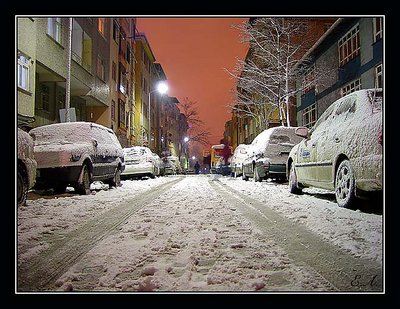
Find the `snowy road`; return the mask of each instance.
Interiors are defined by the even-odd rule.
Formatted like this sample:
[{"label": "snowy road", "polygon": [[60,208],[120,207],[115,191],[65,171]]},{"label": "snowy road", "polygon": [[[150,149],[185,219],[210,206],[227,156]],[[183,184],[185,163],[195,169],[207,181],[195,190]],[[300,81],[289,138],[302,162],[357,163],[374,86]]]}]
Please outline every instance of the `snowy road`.
[{"label": "snowy road", "polygon": [[382,215],[366,213],[338,208],[335,202],[309,195],[296,196],[289,194],[285,184],[247,182],[217,175],[191,175],[158,178],[139,181],[124,180],[122,187],[87,196],[67,195],[57,198],[28,200],[27,205],[18,209],[17,291],[117,291],[121,292],[142,291],[233,291],[237,292],[258,291],[268,292],[281,291],[303,292],[314,291],[336,292],[341,291],[382,291],[382,252]]}]

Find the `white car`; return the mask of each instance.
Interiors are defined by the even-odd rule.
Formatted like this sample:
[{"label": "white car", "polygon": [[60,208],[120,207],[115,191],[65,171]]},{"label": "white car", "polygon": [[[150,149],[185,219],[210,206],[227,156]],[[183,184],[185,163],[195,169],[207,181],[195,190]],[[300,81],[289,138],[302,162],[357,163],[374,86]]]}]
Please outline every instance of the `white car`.
[{"label": "white car", "polygon": [[159,174],[159,169],[157,161],[152,152],[148,147],[140,146],[132,146],[134,147],[123,148],[125,164],[125,171],[120,175],[124,178],[132,177],[141,178],[147,176],[151,178],[155,178],[155,176]]},{"label": "white car", "polygon": [[174,156],[168,156],[163,158],[165,169],[165,175],[174,175],[182,173],[182,169],[180,165],[178,157]]},{"label": "white car", "polygon": [[246,158],[248,154],[247,153],[247,148],[250,146],[246,144],[239,144],[235,149],[231,159],[231,172],[233,177],[238,177],[242,175],[242,164],[243,162]]},{"label": "white car", "polygon": [[26,132],[19,128],[18,129],[18,138],[17,161],[17,205],[20,206],[25,204],[28,192],[34,185],[36,180],[36,173],[37,163],[34,157],[34,142],[30,135]]},{"label": "white car", "polygon": [[291,193],[300,193],[302,188],[312,186],[334,191],[338,205],[342,207],[351,208],[356,197],[364,195],[368,192],[375,191],[382,191],[382,168],[383,164],[382,155],[383,142],[382,133],[382,104],[383,98],[382,89],[364,89],[349,94],[331,104],[319,118],[311,130],[304,128],[297,128],[296,133],[305,139],[291,150],[287,163],[287,173],[289,180],[289,189]]},{"label": "white car", "polygon": [[90,194],[90,184],[95,181],[102,181],[112,186],[121,186],[120,176],[125,167],[122,148],[116,136],[112,130],[108,128],[98,124],[90,122],[68,122],[66,123],[58,123],[36,127],[29,132],[35,141],[34,153],[37,164],[37,175],[35,188],[40,189],[53,188],[54,192],[59,193],[65,192],[66,187],[69,185],[73,187],[78,194]]}]

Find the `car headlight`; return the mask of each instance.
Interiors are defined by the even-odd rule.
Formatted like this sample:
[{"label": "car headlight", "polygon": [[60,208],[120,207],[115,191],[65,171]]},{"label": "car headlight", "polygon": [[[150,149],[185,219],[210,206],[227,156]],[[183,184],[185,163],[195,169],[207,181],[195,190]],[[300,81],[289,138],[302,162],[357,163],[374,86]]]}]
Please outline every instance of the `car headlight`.
[{"label": "car headlight", "polygon": [[79,161],[81,157],[80,153],[79,155],[77,154],[72,154],[70,160],[73,162]]}]

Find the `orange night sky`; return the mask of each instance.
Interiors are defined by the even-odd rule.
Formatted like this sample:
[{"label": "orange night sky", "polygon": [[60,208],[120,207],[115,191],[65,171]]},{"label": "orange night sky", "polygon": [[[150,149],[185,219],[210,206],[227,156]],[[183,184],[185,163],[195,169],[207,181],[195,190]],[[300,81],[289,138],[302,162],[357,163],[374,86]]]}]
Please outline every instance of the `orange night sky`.
[{"label": "orange night sky", "polygon": [[193,17],[189,18],[139,18],[137,20],[138,31],[145,33],[157,62],[161,64],[167,77],[169,88],[168,95],[175,97],[181,102],[186,96],[192,101],[196,102],[200,116],[211,133],[210,140],[211,144],[217,144],[223,136],[225,122],[232,118],[228,107],[232,99],[229,90],[235,88],[237,82],[223,69],[233,70],[236,64],[237,57],[244,59],[248,46],[240,42],[240,32],[230,26],[234,24],[239,24],[249,18],[226,18],[222,17],[210,18]]}]

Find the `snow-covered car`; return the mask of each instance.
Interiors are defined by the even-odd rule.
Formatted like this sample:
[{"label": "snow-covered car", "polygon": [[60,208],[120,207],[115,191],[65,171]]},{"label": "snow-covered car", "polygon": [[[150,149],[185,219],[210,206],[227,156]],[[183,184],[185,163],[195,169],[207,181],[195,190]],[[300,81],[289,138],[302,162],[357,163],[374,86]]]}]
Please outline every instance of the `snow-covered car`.
[{"label": "snow-covered car", "polygon": [[182,173],[182,169],[180,165],[178,157],[174,156],[168,156],[163,158],[165,169],[165,175],[174,175]]},{"label": "snow-covered car", "polygon": [[332,103],[320,117],[311,130],[304,128],[299,128],[295,131],[299,136],[304,137],[303,141],[294,147],[290,153],[287,163],[287,173],[289,180],[289,189],[291,193],[300,193],[302,188],[312,186],[335,191],[336,201],[340,207],[351,207],[356,198],[368,192],[382,190],[382,168],[383,164],[382,155],[382,104],[383,98],[382,89],[364,89],[349,94]]},{"label": "snow-covered car", "polygon": [[239,144],[235,149],[231,159],[231,173],[233,177],[238,177],[242,175],[242,164],[244,160],[247,156],[247,148],[250,146],[246,144]]},{"label": "snow-covered car", "polygon": [[53,188],[56,193],[63,193],[68,185],[74,187],[75,191],[80,194],[90,194],[90,184],[95,181],[101,181],[112,186],[121,186],[120,176],[125,167],[122,148],[114,132],[110,129],[98,124],[90,122],[69,122],[65,123],[59,123],[41,126],[33,129],[29,132],[35,141],[34,154],[38,165],[36,183],[35,189],[44,189]]},{"label": "snow-covered car", "polygon": [[294,146],[300,142],[302,138],[295,134],[296,127],[290,127],[280,126],[278,127],[273,127],[265,130],[255,137],[253,141],[247,149],[247,156],[242,165],[242,179],[246,180],[250,177],[254,179],[254,181],[261,181],[269,178],[281,181],[286,180],[286,164],[289,153]]},{"label": "snow-covered car", "polygon": [[37,163],[34,157],[34,142],[31,136],[26,132],[19,128],[18,129],[18,138],[17,161],[17,205],[20,206],[25,204],[28,192],[35,185],[36,177],[36,173]]},{"label": "snow-covered car", "polygon": [[123,178],[127,178],[131,177],[138,178],[147,177],[154,178],[159,172],[158,164],[152,152],[148,147],[142,146],[134,146],[123,149],[125,162],[125,169],[121,175]]},{"label": "snow-covered car", "polygon": [[157,176],[164,176],[165,174],[165,168],[163,160],[162,160],[158,154],[154,153],[153,154],[154,158],[155,158],[157,169],[156,177]]}]

